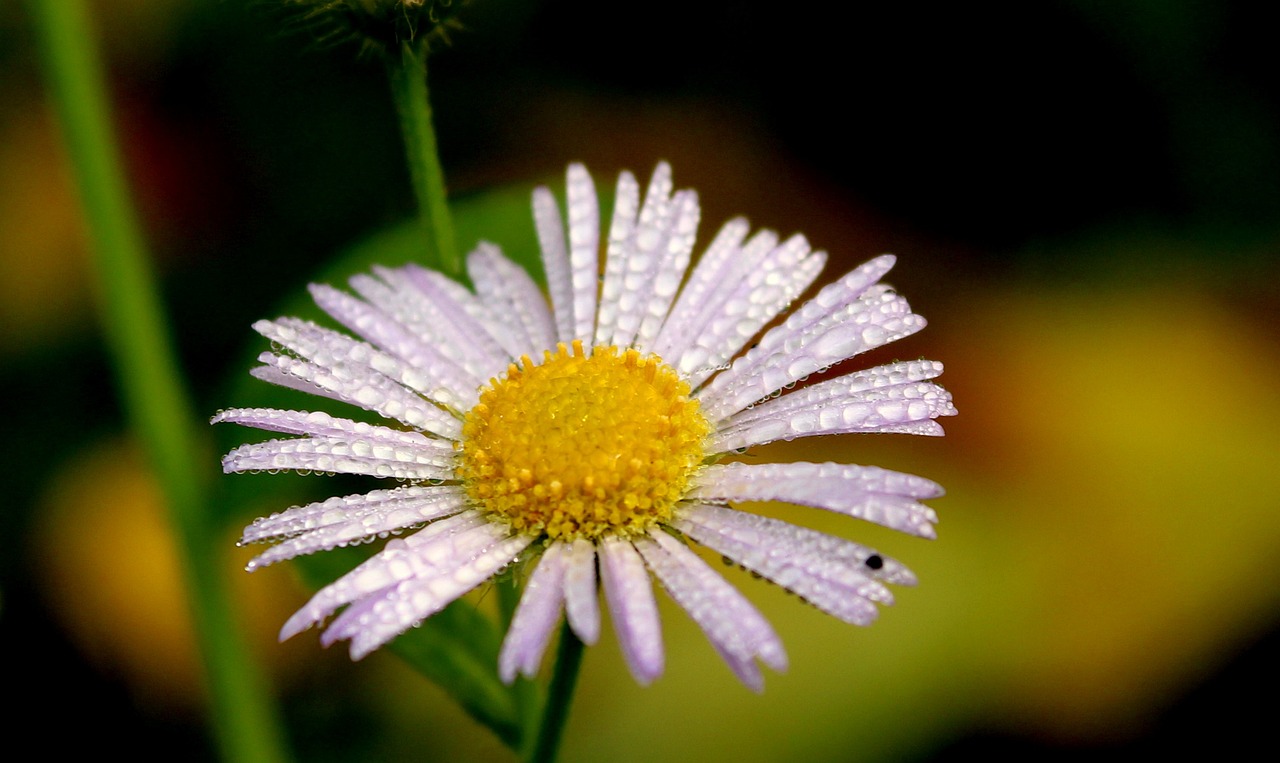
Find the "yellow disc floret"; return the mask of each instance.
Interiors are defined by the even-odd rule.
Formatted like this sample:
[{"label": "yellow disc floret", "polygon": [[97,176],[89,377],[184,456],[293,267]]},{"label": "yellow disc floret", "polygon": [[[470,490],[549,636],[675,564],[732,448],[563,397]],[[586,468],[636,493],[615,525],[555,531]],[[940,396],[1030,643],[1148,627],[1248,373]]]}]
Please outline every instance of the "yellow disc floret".
[{"label": "yellow disc floret", "polygon": [[587,356],[580,341],[573,342],[572,351],[562,343],[536,366],[527,356],[509,367],[505,378],[492,380],[464,421],[458,473],[470,501],[482,511],[522,532],[543,533],[554,539],[597,538],[609,535],[628,537],[646,533],[655,523],[667,520],[704,456],[702,443],[710,429],[686,383],[659,358],[613,347],[597,347]]}]

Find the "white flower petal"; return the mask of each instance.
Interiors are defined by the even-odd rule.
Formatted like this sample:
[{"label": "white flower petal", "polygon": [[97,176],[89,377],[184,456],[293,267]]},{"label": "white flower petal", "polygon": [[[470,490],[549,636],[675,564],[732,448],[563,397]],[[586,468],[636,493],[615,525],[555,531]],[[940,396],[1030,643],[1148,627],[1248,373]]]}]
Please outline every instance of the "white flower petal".
[{"label": "white flower petal", "polygon": [[[685,352],[700,328],[699,317],[710,312],[718,302],[714,297],[722,288],[727,295],[738,283],[730,274],[734,267],[743,260],[743,242],[750,231],[749,223],[744,218],[735,218],[725,224],[696,264],[653,344],[653,352],[663,358],[677,358]],[[760,256],[772,248],[771,244],[760,251]],[[772,232],[762,231],[760,235],[773,236]]]},{"label": "white flower petal", "polygon": [[663,250],[659,252],[656,269],[653,275],[651,294],[643,310],[640,324],[633,345],[644,353],[652,352],[653,343],[669,312],[689,266],[700,216],[700,209],[696,193],[688,190],[676,194],[672,201],[673,213],[663,240]]},{"label": "white flower petal", "polygon": [[658,275],[666,266],[670,256],[669,245],[680,219],[678,214],[680,209],[691,210],[696,216],[697,202],[692,192],[682,191],[671,197],[671,183],[669,167],[664,174],[660,168],[651,181],[627,255],[622,278],[622,290],[618,296],[616,322],[609,343],[619,347],[637,347],[645,349],[640,343],[640,329],[646,318],[650,306],[657,298],[655,294]]},{"label": "white flower petal", "polygon": [[792,440],[799,437],[830,434],[892,432],[902,425],[956,414],[950,393],[932,382],[914,382],[866,391],[848,393],[843,378],[837,378],[753,406],[726,421],[708,441],[710,452],[721,453],[779,440]]},{"label": "white flower petal", "polygon": [[[323,550],[364,542],[461,512],[466,506],[465,498],[455,486],[421,489],[438,491],[428,496],[387,498],[380,496],[378,500],[368,500],[370,496],[347,496],[299,508],[318,518],[314,527],[285,538],[251,560],[245,568],[250,571],[281,561]],[[374,493],[392,493],[396,491],[374,491]]]},{"label": "white flower petal", "polygon": [[540,187],[533,191],[533,204],[535,224],[542,252],[542,257],[549,295],[551,299],[558,341],[568,344],[574,339],[575,322],[573,312],[574,299],[572,274],[562,221],[554,195],[548,188]]},{"label": "white flower petal", "polygon": [[443,381],[406,364],[402,361],[367,344],[309,322],[293,318],[282,318],[275,321],[259,321],[253,326],[262,335],[321,367],[331,369],[350,369],[354,373],[368,372],[381,375],[436,402],[456,409],[469,398],[468,391],[454,389],[441,383]]},{"label": "white flower petal", "polygon": [[757,464],[730,463],[706,466],[696,476],[686,499],[710,501],[763,501],[778,500],[827,510],[872,522],[903,532],[927,538],[935,538],[936,513],[918,501],[943,495],[942,487],[931,481],[917,476],[875,467],[828,463],[779,463]]},{"label": "white flower petal", "polygon": [[838,282],[828,286],[780,325],[766,332],[758,344],[737,360],[698,394],[705,414],[714,423],[777,391],[809,375],[855,355],[909,335],[924,327],[924,319],[912,313],[905,300],[885,287],[874,285],[874,281],[893,265],[893,257],[886,255],[859,267]]},{"label": "white flower petal", "polygon": [[637,540],[634,545],[672,598],[698,623],[719,652],[743,661],[749,661],[757,658],[776,670],[785,670],[787,663],[785,651],[775,632],[765,619],[736,589],[685,546],[665,532],[657,531],[650,538]]},{"label": "white flower petal", "polygon": [[482,303],[465,287],[441,273],[414,264],[394,269],[375,267],[373,271],[426,315],[443,343],[458,348],[480,368],[487,368],[492,372],[504,368],[512,357],[503,349],[490,327],[494,322],[485,312]]},{"label": "white flower petal", "polygon": [[499,675],[504,682],[512,683],[518,673],[530,678],[535,677],[547,645],[560,616],[564,599],[564,582],[566,563],[565,545],[561,543],[552,543],[540,558],[528,580],[503,642],[499,658]]},{"label": "white flower petal", "polygon": [[914,577],[898,563],[852,542],[770,518],[703,504],[691,507],[672,525],[691,538],[796,594],[835,617],[854,624],[867,625],[878,616],[874,603],[892,603],[892,595],[877,578],[903,584],[914,583]]},{"label": "white flower petal", "polygon": [[601,572],[606,597],[624,658],[634,678],[642,685],[647,685],[660,676],[664,668],[663,644],[659,619],[650,580],[642,559],[630,543],[614,538],[606,538],[600,545]]},{"label": "white flower petal", "polygon": [[623,277],[626,267],[626,257],[630,249],[632,233],[636,226],[640,205],[640,193],[639,184],[631,173],[624,171],[619,176],[615,192],[614,205],[606,256],[605,270],[603,275],[593,344],[598,346],[607,345],[612,337],[618,314],[618,302],[623,289]]},{"label": "white flower petal", "polygon": [[[822,406],[826,403],[840,400],[873,402],[898,393],[883,391],[892,387],[904,387],[935,378],[942,373],[943,365],[935,361],[917,360],[888,364],[843,375],[787,393],[761,404],[750,406],[737,412],[721,423],[719,431],[723,432],[734,426],[783,413]],[[915,387],[922,391],[941,388]],[[910,393],[905,389],[900,393],[905,397]]]},{"label": "white flower petal", "polygon": [[757,662],[753,659],[744,659],[726,652],[713,642],[714,647],[719,655],[739,680],[750,689],[758,694],[763,692],[764,688],[763,674]]},{"label": "white flower petal", "polygon": [[453,454],[444,455],[437,449],[383,443],[376,439],[343,436],[286,439],[247,444],[234,449],[223,458],[222,465],[225,473],[269,471],[311,471],[332,474],[353,474],[404,480],[440,480],[452,478]]},{"label": "white flower petal", "polygon": [[459,420],[446,411],[381,373],[370,369],[339,364],[329,367],[283,355],[263,353],[258,358],[266,368],[250,371],[256,376],[268,381],[277,381],[283,377],[291,377],[293,381],[288,385],[358,406],[424,431],[450,438],[456,438],[462,433]]},{"label": "white flower petal", "polygon": [[676,366],[695,388],[725,364],[757,335],[763,326],[779,314],[810,285],[820,272],[826,261],[825,252],[812,252],[803,236],[795,235],[774,249],[740,281],[694,339],[693,345],[674,361]]},{"label": "white flower petal", "polygon": [[595,644],[600,634],[600,616],[596,569],[597,554],[594,543],[584,539],[573,541],[569,551],[565,576],[565,607],[567,619],[574,632],[583,643],[589,645]]},{"label": "white flower petal", "polygon": [[350,437],[375,440],[381,443],[433,449],[446,453],[453,450],[452,442],[426,436],[419,432],[401,430],[332,416],[324,412],[312,411],[290,411],[275,409],[253,408],[249,409],[228,409],[220,412],[211,419],[211,423],[234,423],[259,429],[297,435],[310,435],[324,437]]},{"label": "white flower petal", "polygon": [[687,358],[700,336],[716,318],[750,275],[778,245],[778,235],[770,230],[760,230],[744,243],[744,239],[751,230],[747,220],[739,218],[726,223],[702,257],[676,301],[676,305],[654,344],[654,352],[660,356],[670,358],[673,366],[677,365],[678,358],[686,357],[686,365],[695,363]]},{"label": "white flower petal", "polygon": [[448,314],[411,281],[405,269],[374,268],[377,277],[361,274],[351,277],[348,282],[358,294],[402,325],[408,331],[420,337],[470,376],[485,380],[505,366],[505,362],[485,352],[485,348],[470,341],[467,333],[461,330],[455,322],[458,318]]},{"label": "white flower petal", "polygon": [[389,522],[403,510],[409,512],[404,517],[410,521],[400,527],[435,518],[430,514],[441,516],[448,512],[447,506],[461,505],[462,493],[458,487],[450,485],[432,486],[407,485],[392,489],[374,490],[367,493],[336,497],[299,506],[256,519],[244,530],[240,543],[247,544],[277,541],[294,537],[313,531],[343,524],[369,516],[386,516]]},{"label": "white flower petal", "polygon": [[340,607],[386,590],[400,582],[416,577],[431,577],[447,573],[463,564],[480,550],[490,547],[506,534],[504,530],[487,523],[477,512],[469,511],[438,521],[411,536],[390,540],[382,550],[337,580],[320,590],[284,624],[279,639],[284,640],[322,621]]},{"label": "white flower petal", "polygon": [[593,181],[583,164],[571,164],[567,172],[566,189],[571,277],[573,293],[573,338],[588,341],[594,334],[599,282],[599,245],[600,231],[599,206]]},{"label": "white flower petal", "polygon": [[482,243],[468,256],[468,270],[481,298],[487,302],[495,316],[511,315],[510,328],[517,345],[513,356],[529,355],[536,356],[544,349],[555,346],[555,327],[545,299],[532,279],[525,270],[502,255],[499,249],[491,244]]},{"label": "white flower petal", "polygon": [[513,321],[508,317],[514,308],[501,292],[487,295],[471,292],[468,288],[444,275],[415,266],[412,272],[420,273],[422,278],[430,281],[448,297],[442,307],[448,311],[461,310],[470,321],[470,330],[482,335],[480,341],[487,345],[488,351],[498,360],[516,358],[527,352],[530,344],[523,320]]},{"label": "white flower petal", "polygon": [[401,582],[382,594],[364,601],[342,613],[324,634],[321,641],[326,647],[337,640],[351,639],[350,653],[353,660],[359,660],[487,580],[513,561],[533,540],[527,536],[515,536],[500,542],[484,550],[449,574],[436,577],[417,577]]},{"label": "white flower petal", "polygon": [[484,380],[468,371],[439,351],[436,346],[379,309],[357,298],[326,285],[312,284],[309,288],[315,303],[327,313],[364,339],[403,361],[407,366],[423,374],[431,382],[420,390],[429,397],[462,410],[469,409],[478,399],[477,391]]}]

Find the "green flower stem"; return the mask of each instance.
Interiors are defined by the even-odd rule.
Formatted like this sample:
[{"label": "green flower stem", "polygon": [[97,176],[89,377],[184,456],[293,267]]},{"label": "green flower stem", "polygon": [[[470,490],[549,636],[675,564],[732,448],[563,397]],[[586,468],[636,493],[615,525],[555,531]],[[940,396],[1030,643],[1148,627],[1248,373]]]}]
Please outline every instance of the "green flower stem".
[{"label": "green flower stem", "polygon": [[206,496],[209,474],[198,465],[212,462],[199,444],[193,412],[181,382],[135,211],[132,207],[113,134],[103,74],[83,0],[30,0],[51,98],[59,118],[91,238],[104,326],[127,413],[160,481],[183,559],[185,579],[204,663],[218,741],[225,759],[241,761],[285,760],[276,713],[263,681],[248,659],[222,583],[221,556],[215,553]]},{"label": "green flower stem", "polygon": [[426,264],[456,279],[465,278],[461,260],[457,251],[453,226],[447,203],[443,171],[440,165],[427,88],[426,52],[419,46],[403,42],[398,61],[393,53],[387,56],[388,75],[405,143],[412,184],[418,201],[419,215],[427,248]]},{"label": "green flower stem", "polygon": [[555,668],[549,687],[540,730],[535,744],[532,748],[528,760],[532,763],[550,763],[555,760],[568,718],[569,707],[573,696],[585,646],[572,630],[566,619],[562,626],[557,652]]}]

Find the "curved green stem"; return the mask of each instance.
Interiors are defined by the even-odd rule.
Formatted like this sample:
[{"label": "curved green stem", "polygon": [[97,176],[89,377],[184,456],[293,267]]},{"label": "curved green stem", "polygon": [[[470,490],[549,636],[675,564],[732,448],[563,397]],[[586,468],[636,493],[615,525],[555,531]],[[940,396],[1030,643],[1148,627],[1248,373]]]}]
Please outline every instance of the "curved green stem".
[{"label": "curved green stem", "polygon": [[456,279],[465,278],[462,263],[457,251],[453,226],[447,202],[443,172],[440,164],[427,87],[426,53],[420,47],[410,43],[402,43],[399,59],[392,55],[387,56],[388,75],[405,143],[412,184],[418,202],[419,218],[423,227],[429,265]]},{"label": "curved green stem", "polygon": [[91,240],[104,326],[126,412],[159,480],[177,538],[205,670],[218,742],[226,760],[273,761],[285,759],[276,712],[262,679],[248,658],[222,583],[221,556],[215,552],[206,492],[212,473],[199,465],[213,462],[202,449],[195,428],[196,419],[181,380],[144,243],[130,197],[112,129],[103,72],[83,0],[30,0],[50,95],[60,121]]},{"label": "curved green stem", "polygon": [[542,724],[535,744],[532,748],[528,760],[532,763],[549,763],[555,760],[568,718],[569,707],[573,696],[584,651],[584,645],[574,633],[566,620],[561,629],[555,668],[549,687],[543,714]]}]

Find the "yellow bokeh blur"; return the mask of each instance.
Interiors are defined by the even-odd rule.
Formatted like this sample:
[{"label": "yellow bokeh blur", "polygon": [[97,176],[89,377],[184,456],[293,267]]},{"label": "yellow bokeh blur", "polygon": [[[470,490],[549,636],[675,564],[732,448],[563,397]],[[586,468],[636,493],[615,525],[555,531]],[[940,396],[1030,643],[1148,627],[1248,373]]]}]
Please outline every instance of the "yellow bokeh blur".
[{"label": "yellow bokeh blur", "polygon": [[[124,441],[107,441],[86,449],[59,470],[44,498],[40,521],[32,542],[42,590],[71,638],[102,671],[129,686],[141,704],[166,712],[188,712],[203,708],[202,680],[182,570],[173,534],[155,481],[136,447]],[[305,597],[288,569],[269,569],[249,577],[242,571],[253,550],[235,546],[236,535],[229,531],[216,540],[229,586],[248,638],[265,670],[286,683],[307,654],[295,647],[275,643],[280,623]]]}]

